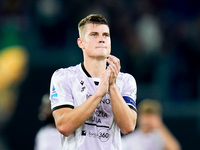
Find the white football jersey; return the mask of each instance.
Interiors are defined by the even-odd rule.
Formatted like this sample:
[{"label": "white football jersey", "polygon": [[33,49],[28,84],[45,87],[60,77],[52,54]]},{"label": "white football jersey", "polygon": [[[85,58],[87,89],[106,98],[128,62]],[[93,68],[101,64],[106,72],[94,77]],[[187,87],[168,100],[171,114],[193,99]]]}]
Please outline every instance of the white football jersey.
[{"label": "white football jersey", "polygon": [[[103,98],[93,113],[85,123],[77,129],[74,133],[67,137],[63,135],[62,142],[63,147],[62,150],[121,150],[121,136],[119,128],[114,120],[109,93],[107,93]],[[99,78],[92,78],[89,74],[84,67],[83,63],[82,63],[75,66],[55,71],[53,75],[51,80],[50,95],[51,105],[52,111],[62,108],[75,108],[82,104],[91,96],[96,92],[98,88]],[[135,79],[129,74],[119,72],[117,80],[117,85],[124,99],[131,109],[136,110],[136,93],[137,91]]]}]

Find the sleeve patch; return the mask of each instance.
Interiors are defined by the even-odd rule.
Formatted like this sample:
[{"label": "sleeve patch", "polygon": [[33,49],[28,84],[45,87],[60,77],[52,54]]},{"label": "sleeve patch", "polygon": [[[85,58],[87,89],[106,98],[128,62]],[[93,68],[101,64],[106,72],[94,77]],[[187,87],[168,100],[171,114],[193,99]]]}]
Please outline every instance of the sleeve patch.
[{"label": "sleeve patch", "polygon": [[53,85],[51,93],[51,99],[55,97],[58,97],[58,95],[55,89],[55,86]]}]

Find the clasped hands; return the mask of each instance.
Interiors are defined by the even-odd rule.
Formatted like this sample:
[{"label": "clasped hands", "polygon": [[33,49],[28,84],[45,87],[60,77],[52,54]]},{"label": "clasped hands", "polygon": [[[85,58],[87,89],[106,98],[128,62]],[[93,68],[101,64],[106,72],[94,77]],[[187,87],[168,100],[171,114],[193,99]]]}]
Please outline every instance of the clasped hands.
[{"label": "clasped hands", "polygon": [[109,92],[111,87],[115,87],[116,85],[116,83],[117,77],[119,73],[121,68],[120,64],[120,60],[116,57],[112,55],[109,55],[109,58],[106,60],[109,65],[106,70],[102,73],[99,86],[98,90],[101,96],[105,96],[106,93],[108,93],[108,90]]},{"label": "clasped hands", "polygon": [[112,55],[109,55],[108,60],[107,58],[107,62],[109,65],[106,71],[109,72],[109,86],[113,86],[112,85],[116,84],[116,80],[121,68],[120,64],[120,60],[116,57]]}]

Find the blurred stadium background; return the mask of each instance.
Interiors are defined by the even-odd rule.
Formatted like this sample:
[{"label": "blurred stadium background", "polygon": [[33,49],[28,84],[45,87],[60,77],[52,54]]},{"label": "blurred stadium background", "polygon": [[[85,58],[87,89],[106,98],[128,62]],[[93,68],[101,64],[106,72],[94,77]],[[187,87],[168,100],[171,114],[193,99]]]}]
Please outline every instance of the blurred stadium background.
[{"label": "blurred stadium background", "polygon": [[78,35],[77,24],[82,18],[91,13],[99,13],[106,17],[110,25],[112,44],[112,54],[120,58],[123,72],[128,72],[133,75],[136,79],[138,87],[137,103],[146,98],[158,99],[163,104],[163,120],[171,131],[179,141],[183,150],[198,150],[200,145],[199,143],[200,135],[200,34],[200,1],[196,0],[0,0],[0,150],[33,150],[35,134],[43,124],[38,118],[38,111],[42,96],[49,92],[49,88],[51,76],[56,69],[75,65],[82,61],[82,51],[78,47],[76,42]]}]

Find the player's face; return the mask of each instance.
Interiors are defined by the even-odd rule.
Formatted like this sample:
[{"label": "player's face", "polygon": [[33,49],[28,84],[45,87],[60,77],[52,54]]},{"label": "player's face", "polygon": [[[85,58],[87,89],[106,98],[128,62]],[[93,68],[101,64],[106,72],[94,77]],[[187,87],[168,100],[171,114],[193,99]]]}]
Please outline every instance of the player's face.
[{"label": "player's face", "polygon": [[109,28],[107,25],[101,24],[94,24],[88,23],[90,24],[86,24],[85,28],[83,31],[83,36],[81,39],[81,44],[84,54],[90,57],[101,58],[107,58],[109,55],[111,51],[111,44]]}]

